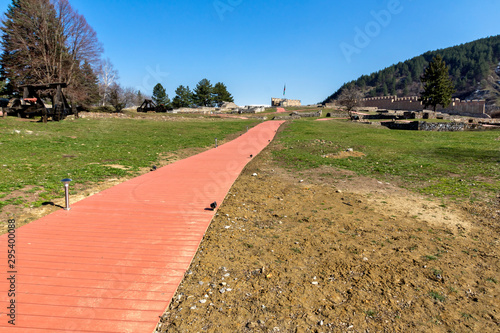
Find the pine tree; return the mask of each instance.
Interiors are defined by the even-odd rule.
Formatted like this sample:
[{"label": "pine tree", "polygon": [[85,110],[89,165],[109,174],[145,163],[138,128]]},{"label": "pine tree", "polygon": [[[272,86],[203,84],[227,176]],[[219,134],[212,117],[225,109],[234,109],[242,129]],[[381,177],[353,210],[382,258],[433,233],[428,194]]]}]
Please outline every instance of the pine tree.
[{"label": "pine tree", "polygon": [[389,95],[388,88],[386,83],[384,83],[382,87],[382,92],[383,96],[387,96]]},{"label": "pine tree", "polygon": [[169,108],[171,102],[164,88],[161,84],[162,83],[159,83],[154,87],[153,91],[152,100],[159,106],[161,105],[167,107],[165,108]]},{"label": "pine tree", "polygon": [[232,95],[228,92],[227,87],[221,82],[217,82],[219,83],[216,83],[213,89],[213,98],[214,102],[217,107],[221,107],[224,102],[234,102]]},{"label": "pine tree", "polygon": [[433,106],[433,110],[436,111],[437,105],[442,105],[444,109],[451,104],[451,99],[454,92],[453,82],[450,80],[448,69],[445,63],[440,55],[437,55],[425,70],[421,80],[424,85],[424,90],[421,94],[421,100],[426,108],[428,106]]},{"label": "pine tree", "polygon": [[99,81],[97,76],[89,63],[85,61],[75,73],[75,76],[73,80],[73,84],[69,87],[66,94],[72,103],[77,103],[87,108],[92,105],[97,104],[100,98],[99,93]]},{"label": "pine tree", "polygon": [[175,91],[176,95],[173,100],[173,108],[178,109],[176,108],[181,108],[190,107],[193,103],[193,94],[190,89],[189,86],[185,87],[181,84]]},{"label": "pine tree", "polygon": [[403,96],[408,96],[409,94],[409,89],[406,85],[403,90]]},{"label": "pine tree", "polygon": [[194,88],[194,93],[193,100],[195,105],[200,106],[210,107],[213,106],[213,88],[209,80],[205,79],[202,79],[197,85],[195,89]]}]

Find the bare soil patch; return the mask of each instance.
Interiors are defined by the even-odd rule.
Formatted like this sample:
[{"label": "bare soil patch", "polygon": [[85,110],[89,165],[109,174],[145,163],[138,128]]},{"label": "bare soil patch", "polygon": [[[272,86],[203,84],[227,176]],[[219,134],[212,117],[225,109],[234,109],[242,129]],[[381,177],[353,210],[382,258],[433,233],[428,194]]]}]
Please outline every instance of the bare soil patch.
[{"label": "bare soil patch", "polygon": [[284,171],[271,162],[268,149],[250,163],[234,185],[215,217],[186,276],[159,325],[161,332],[492,332],[500,330],[500,281],[498,216],[485,208],[445,204],[411,193],[394,185],[329,168],[294,174]]}]

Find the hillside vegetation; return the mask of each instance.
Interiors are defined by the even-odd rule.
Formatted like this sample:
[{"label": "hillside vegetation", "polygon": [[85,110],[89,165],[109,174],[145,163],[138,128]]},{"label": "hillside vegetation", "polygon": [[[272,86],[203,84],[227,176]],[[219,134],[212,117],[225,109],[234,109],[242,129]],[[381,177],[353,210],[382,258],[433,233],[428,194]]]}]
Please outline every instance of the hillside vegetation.
[{"label": "hillside vegetation", "polygon": [[497,68],[500,60],[500,35],[499,35],[456,46],[428,52],[416,57],[394,65],[369,75],[365,75],[345,84],[323,102],[328,102],[337,98],[342,91],[348,86],[353,85],[361,89],[365,97],[372,97],[393,95],[404,96],[418,95],[422,89],[420,78],[430,61],[439,53],[449,67],[449,72],[456,89],[455,97],[464,99],[469,98],[480,98],[487,99],[489,105],[500,105],[500,72]]}]

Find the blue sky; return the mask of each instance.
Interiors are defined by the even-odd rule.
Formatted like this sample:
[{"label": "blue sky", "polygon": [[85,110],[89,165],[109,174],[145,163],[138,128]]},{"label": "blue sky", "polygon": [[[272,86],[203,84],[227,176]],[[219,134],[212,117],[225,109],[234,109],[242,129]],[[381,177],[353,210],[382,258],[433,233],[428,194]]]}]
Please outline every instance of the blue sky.
[{"label": "blue sky", "polygon": [[[286,98],[301,99],[304,104],[320,102],[338,89],[343,83],[413,57],[430,50],[449,47],[481,38],[500,34],[498,19],[500,12],[500,0],[473,1],[469,0],[440,1],[420,0],[353,0],[349,1],[303,0],[172,0],[168,1],[152,0],[70,0],[71,5],[82,14],[96,31],[105,49],[104,57],[110,59],[119,73],[121,84],[151,94],[155,84],[161,82],[172,99],[176,87],[182,84],[194,88],[201,79],[206,78],[214,84],[220,81],[225,83],[239,105],[258,104],[270,104],[271,97],[281,97],[286,82]],[[0,0],[0,10],[4,13],[11,1]]]}]

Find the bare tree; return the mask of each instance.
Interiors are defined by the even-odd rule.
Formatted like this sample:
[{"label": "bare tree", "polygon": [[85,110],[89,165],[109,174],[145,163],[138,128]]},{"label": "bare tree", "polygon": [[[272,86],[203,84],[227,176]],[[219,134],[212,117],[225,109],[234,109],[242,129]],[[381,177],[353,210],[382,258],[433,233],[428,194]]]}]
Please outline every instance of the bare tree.
[{"label": "bare tree", "polygon": [[349,86],[344,89],[343,90],[339,96],[338,99],[339,104],[346,107],[346,108],[350,115],[352,111],[355,107],[360,106],[363,96],[361,92],[357,87],[353,86]]},{"label": "bare tree", "polygon": [[113,83],[109,88],[108,103],[115,108],[115,112],[121,112],[125,108],[130,106],[134,104],[134,101],[136,97],[136,93],[134,89],[129,87],[122,87],[117,83]]},{"label": "bare tree", "polygon": [[101,64],[100,64],[98,77],[99,79],[99,93],[101,97],[102,105],[103,107],[109,99],[110,90],[112,86],[114,86],[118,79],[118,72],[114,68],[109,58],[105,59],[107,60],[102,60]]},{"label": "bare tree", "polygon": [[59,57],[58,68],[60,68],[59,77],[70,85],[75,77],[75,73],[79,71],[84,62],[95,68],[99,65],[101,55],[103,51],[102,44],[98,41],[96,33],[93,29],[87,22],[84,16],[74,11],[67,0],[53,0],[54,5],[56,12],[60,30],[56,36],[59,36],[58,45],[65,45],[67,55]]},{"label": "bare tree", "polygon": [[134,88],[129,87],[125,87],[124,89],[123,87],[123,103],[124,103],[126,108],[133,106],[135,104],[135,100],[137,95],[137,93]]}]

